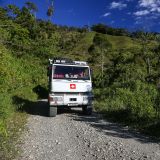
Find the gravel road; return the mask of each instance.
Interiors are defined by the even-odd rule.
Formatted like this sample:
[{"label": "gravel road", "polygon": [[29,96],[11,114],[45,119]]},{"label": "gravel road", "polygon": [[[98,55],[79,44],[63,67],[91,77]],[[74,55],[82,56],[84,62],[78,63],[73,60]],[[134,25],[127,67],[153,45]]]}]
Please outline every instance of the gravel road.
[{"label": "gravel road", "polygon": [[29,112],[30,115],[26,126],[27,130],[23,135],[21,139],[23,143],[21,147],[22,149],[21,154],[17,160],[160,160],[160,144],[153,141],[148,138],[141,135],[137,133],[131,133],[128,129],[117,124],[108,122],[102,119],[101,116],[94,112],[92,116],[85,116],[81,113],[80,109],[71,111],[67,110],[64,112],[59,113],[56,117],[51,118],[46,116],[46,102],[47,101],[43,100],[33,104],[32,111]]}]

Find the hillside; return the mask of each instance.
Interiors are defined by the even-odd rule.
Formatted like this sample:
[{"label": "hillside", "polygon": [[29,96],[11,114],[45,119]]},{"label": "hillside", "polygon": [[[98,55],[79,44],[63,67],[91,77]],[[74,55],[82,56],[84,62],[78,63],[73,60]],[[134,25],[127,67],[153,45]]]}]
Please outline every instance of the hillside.
[{"label": "hillside", "polygon": [[137,39],[131,39],[130,37],[124,36],[117,36],[107,35],[107,39],[109,40],[112,45],[113,49],[125,49],[134,48],[138,47],[136,48],[140,47],[139,43],[135,40]]},{"label": "hillside", "polygon": [[[84,37],[79,41],[73,49],[72,48],[71,54],[75,56],[76,54],[76,56],[80,56],[83,55],[81,56],[85,55],[88,56],[88,50],[93,43],[93,39],[95,35],[95,32],[87,32],[89,33],[85,33]],[[84,58],[83,56],[82,58]]]},{"label": "hillside", "polygon": [[[106,37],[106,38],[112,45],[112,50],[116,50],[127,49],[125,50],[129,49],[136,48],[140,49],[142,46],[140,44],[138,39],[129,37],[127,36],[118,36],[103,34],[100,35],[105,37]],[[86,33],[84,37],[78,42],[71,52],[74,56],[75,53],[76,55],[80,54],[84,55],[82,54],[88,54],[88,50],[93,43],[94,35],[95,37],[96,32],[93,31],[91,32]],[[149,42],[150,44],[151,49],[153,46],[153,48],[159,44],[155,41],[151,41]]]},{"label": "hillside", "polygon": [[[131,39],[130,37],[124,36],[118,36],[108,35],[102,34],[102,36],[106,37],[108,40],[112,45],[113,50],[124,49],[128,49],[136,47],[139,48],[137,47],[141,48],[140,47],[139,43],[135,40]],[[81,53],[82,55],[84,54],[88,54],[88,50],[93,43],[93,39],[96,33],[97,32],[88,32],[90,33],[86,33],[85,35],[77,44],[73,49],[71,53],[77,55]]]}]

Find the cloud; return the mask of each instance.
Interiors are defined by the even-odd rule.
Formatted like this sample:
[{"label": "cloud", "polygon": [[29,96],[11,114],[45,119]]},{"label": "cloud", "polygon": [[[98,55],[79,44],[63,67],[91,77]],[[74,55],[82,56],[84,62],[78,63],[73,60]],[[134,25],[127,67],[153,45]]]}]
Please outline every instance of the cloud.
[{"label": "cloud", "polygon": [[112,14],[108,12],[109,13],[106,13],[102,16],[104,17],[106,17]]},{"label": "cloud", "polygon": [[158,4],[160,4],[160,1],[158,0],[139,0],[139,6],[144,7],[154,8],[157,7]]},{"label": "cloud", "polygon": [[[147,20],[145,21],[150,20],[151,23],[151,19],[154,20],[158,18],[159,16],[160,18],[160,0],[139,0],[138,2],[138,6],[136,7],[139,9],[132,14],[137,18],[137,17],[141,17],[146,19]],[[141,22],[137,22],[137,24],[139,23]]]},{"label": "cloud", "polygon": [[160,13],[160,0],[139,0],[138,2],[139,8],[144,8],[148,10],[150,12],[155,13],[157,13],[155,12]]},{"label": "cloud", "polygon": [[150,31],[150,30],[153,26],[157,25],[157,20],[158,22],[159,17],[156,13],[155,15],[140,16],[135,17],[135,24],[134,22],[135,26],[138,26],[136,27],[140,28],[146,31]]},{"label": "cloud", "polygon": [[147,10],[143,10],[135,12],[134,11],[134,15],[137,16],[141,16],[148,15],[150,12]]},{"label": "cloud", "polygon": [[110,5],[110,9],[119,9],[120,10],[127,7],[127,4],[126,4],[122,2],[117,2],[113,1]]}]

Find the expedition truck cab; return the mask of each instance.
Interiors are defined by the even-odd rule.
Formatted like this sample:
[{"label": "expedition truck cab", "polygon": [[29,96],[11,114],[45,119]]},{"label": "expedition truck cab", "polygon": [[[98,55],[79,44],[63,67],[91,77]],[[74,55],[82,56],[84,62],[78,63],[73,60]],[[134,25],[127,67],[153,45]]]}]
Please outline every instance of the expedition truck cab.
[{"label": "expedition truck cab", "polygon": [[49,116],[52,117],[56,116],[57,112],[57,108],[64,107],[81,107],[83,112],[88,115],[92,114],[92,101],[93,97],[92,90],[91,73],[90,68],[87,63],[88,62],[78,61],[74,61],[66,59],[49,59],[48,75],[49,81],[49,94],[48,98],[49,110]]}]

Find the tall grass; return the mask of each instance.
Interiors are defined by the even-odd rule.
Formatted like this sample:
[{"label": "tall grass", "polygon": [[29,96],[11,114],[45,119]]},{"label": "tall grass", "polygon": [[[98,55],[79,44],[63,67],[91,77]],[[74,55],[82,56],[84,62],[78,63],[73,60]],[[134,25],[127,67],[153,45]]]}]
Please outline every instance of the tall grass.
[{"label": "tall grass", "polygon": [[3,46],[1,44],[0,49],[0,159],[12,159],[15,157],[17,150],[15,146],[16,146],[17,140],[19,133],[22,129],[26,121],[27,115],[24,113],[17,112],[17,108],[18,110],[20,106],[14,104],[13,99],[16,96],[25,99],[34,101],[38,97],[36,93],[34,93],[33,88],[34,88],[38,85],[42,85],[46,86],[47,79],[46,74],[46,68],[41,64],[39,59],[33,56],[29,56],[27,55],[22,58],[16,59],[18,58],[14,57],[12,53]]}]

